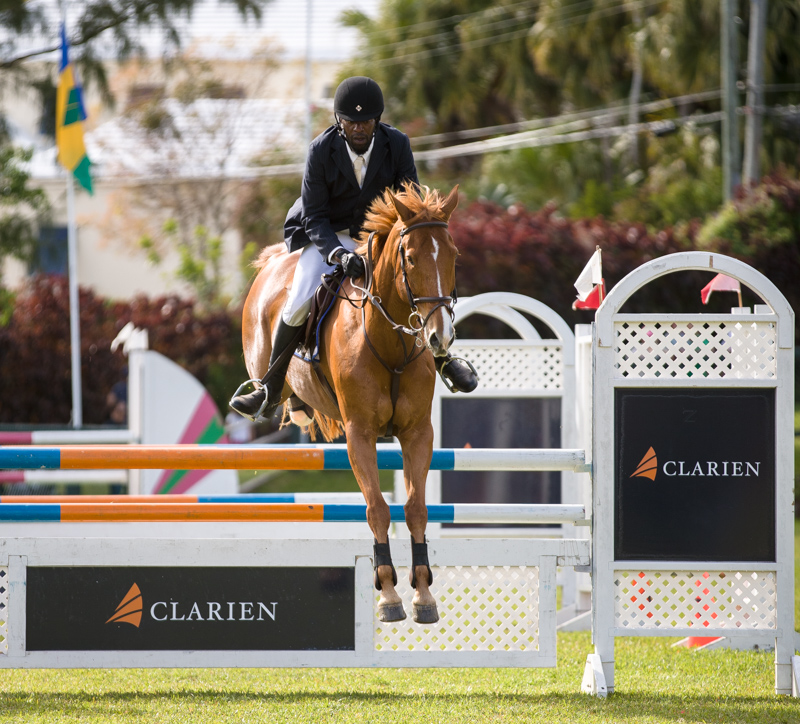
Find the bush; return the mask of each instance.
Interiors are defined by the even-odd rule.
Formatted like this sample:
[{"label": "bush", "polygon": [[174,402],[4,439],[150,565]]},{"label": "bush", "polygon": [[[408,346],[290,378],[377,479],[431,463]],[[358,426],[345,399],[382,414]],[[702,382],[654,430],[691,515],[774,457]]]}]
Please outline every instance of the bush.
[{"label": "bush", "polygon": [[[628,273],[650,259],[686,249],[696,226],[690,226],[680,236],[670,229],[656,233],[649,232],[644,224],[610,223],[602,217],[586,220],[564,219],[551,204],[533,213],[517,205],[506,209],[487,202],[474,202],[462,210],[457,210],[451,221],[451,232],[460,251],[457,270],[460,295],[471,295],[494,291],[507,291],[528,295],[550,306],[571,325],[593,320],[593,312],[572,310],[571,305],[577,296],[573,284],[598,245],[602,249],[604,277],[608,290]],[[669,284],[654,284],[635,296],[626,306],[626,310],[698,311],[702,284],[696,276],[683,275]]]},{"label": "bush", "polygon": [[[800,193],[800,180],[791,178],[781,172],[763,179],[762,183],[748,192],[741,188],[735,199],[706,221],[697,234],[697,248],[721,253],[735,257],[751,265],[771,280],[785,296],[795,310],[800,309]],[[800,327],[796,327],[796,337],[800,336]]]},{"label": "bush", "polygon": [[[150,346],[186,369],[205,385],[215,382],[212,394],[222,410],[237,383],[246,378],[241,353],[238,315],[221,312],[199,315],[192,301],[169,296],[150,299],[140,295],[129,302],[108,301],[85,289],[80,289],[80,310],[83,421],[89,425],[107,423],[106,396],[113,384],[122,379],[126,360],[120,351],[112,353],[109,346],[124,325],[131,322],[149,332]],[[71,378],[69,320],[69,293],[66,278],[55,276],[39,276],[31,279],[18,295],[7,325],[0,328],[0,349],[3,362],[3,374],[0,378],[0,423],[67,424],[71,416]]]}]

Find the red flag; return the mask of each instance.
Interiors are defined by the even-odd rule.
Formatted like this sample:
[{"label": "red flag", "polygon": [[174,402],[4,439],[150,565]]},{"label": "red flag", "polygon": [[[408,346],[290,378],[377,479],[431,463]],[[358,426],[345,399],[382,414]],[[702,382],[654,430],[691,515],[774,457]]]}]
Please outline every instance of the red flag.
[{"label": "red flag", "polygon": [[706,305],[710,296],[713,291],[731,291],[741,293],[741,290],[739,281],[723,274],[718,274],[701,290],[701,302]]},{"label": "red flag", "polygon": [[606,295],[604,280],[601,279],[600,283],[593,288],[583,301],[577,299],[573,302],[572,307],[573,310],[579,310],[583,309],[594,310],[598,309],[602,303]]}]

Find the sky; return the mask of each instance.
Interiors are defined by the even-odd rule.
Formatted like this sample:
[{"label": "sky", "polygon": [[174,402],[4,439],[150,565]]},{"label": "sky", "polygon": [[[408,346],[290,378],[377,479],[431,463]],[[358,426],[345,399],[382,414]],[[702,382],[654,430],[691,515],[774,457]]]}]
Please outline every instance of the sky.
[{"label": "sky", "polygon": [[258,45],[265,37],[274,40],[284,49],[287,57],[305,56],[307,29],[307,7],[311,6],[311,35],[312,57],[316,59],[345,59],[353,53],[357,37],[355,32],[340,25],[337,20],[343,10],[353,8],[359,9],[369,15],[375,15],[379,0],[272,0],[265,8],[261,23],[243,23],[230,3],[223,3],[218,0],[206,0],[199,5],[192,18],[186,25],[185,42],[201,40],[213,43],[213,39],[235,38],[236,43],[234,49],[226,42],[225,54],[246,52],[248,47]]},{"label": "sky", "polygon": [[[376,15],[380,0],[272,0],[266,6],[260,23],[242,21],[232,2],[224,3],[219,0],[200,0],[191,20],[182,19],[178,22],[184,47],[196,41],[208,46],[210,56],[244,57],[267,40],[276,43],[285,53],[285,59],[305,56],[307,36],[307,7],[311,7],[311,37],[312,59],[343,60],[353,54],[357,39],[356,32],[340,25],[337,20],[344,9],[357,8],[369,15]],[[58,38],[27,37],[21,40],[16,49],[20,52],[45,47]],[[55,28],[61,14],[59,0],[28,0],[40,8],[53,17]],[[150,54],[161,55],[161,46],[159,33],[149,32],[141,34],[142,41]],[[78,15],[83,0],[67,0],[67,22]]]}]

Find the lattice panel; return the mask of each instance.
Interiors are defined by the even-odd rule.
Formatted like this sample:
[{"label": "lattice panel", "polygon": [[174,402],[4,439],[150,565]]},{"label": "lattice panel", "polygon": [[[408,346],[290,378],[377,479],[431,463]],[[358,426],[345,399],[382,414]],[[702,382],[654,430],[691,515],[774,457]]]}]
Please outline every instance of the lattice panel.
[{"label": "lattice panel", "polygon": [[459,345],[451,351],[457,356],[466,358],[475,366],[480,378],[480,387],[484,389],[535,389],[560,390],[563,386],[563,353],[561,343],[544,346],[502,346],[492,347]]},{"label": "lattice panel", "polygon": [[8,639],[7,618],[8,606],[9,602],[8,597],[8,567],[0,567],[0,654],[8,654]]},{"label": "lattice panel", "polygon": [[769,630],[777,627],[776,581],[774,572],[720,571],[705,572],[689,571],[616,571],[615,576],[615,627],[634,630],[683,628],[716,629],[746,629]]},{"label": "lattice panel", "polygon": [[776,325],[770,322],[619,322],[615,324],[615,366],[617,378],[652,379],[656,378],[761,379],[774,379],[776,375],[777,350]]},{"label": "lattice panel", "polygon": [[[398,568],[398,593],[403,599],[408,618],[400,623],[382,623],[376,620],[374,644],[377,651],[538,651],[539,608],[538,603],[539,579],[537,567],[513,566],[455,567],[432,567],[434,578],[433,592],[437,599],[440,621],[433,625],[419,625],[414,623],[411,616],[411,603],[414,592],[408,581],[408,568]],[[379,597],[376,591],[375,603],[376,609]]]}]

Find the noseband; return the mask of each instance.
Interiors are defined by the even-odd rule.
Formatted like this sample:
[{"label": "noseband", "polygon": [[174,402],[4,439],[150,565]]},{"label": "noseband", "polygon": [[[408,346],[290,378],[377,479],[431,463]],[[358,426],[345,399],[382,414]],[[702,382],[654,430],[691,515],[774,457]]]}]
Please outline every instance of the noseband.
[{"label": "noseband", "polygon": [[[417,344],[421,346],[421,341],[418,336],[422,331],[431,317],[438,309],[443,307],[454,321],[454,312],[452,306],[457,300],[455,296],[419,297],[414,294],[408,280],[405,248],[403,244],[403,237],[416,229],[427,227],[441,227],[448,228],[448,223],[443,221],[425,221],[401,229],[398,250],[403,280],[406,290],[409,305],[412,311],[409,317],[409,327],[415,330],[417,335]],[[416,306],[420,303],[435,303],[433,308],[424,318]],[[417,321],[419,326],[414,326]]]}]

